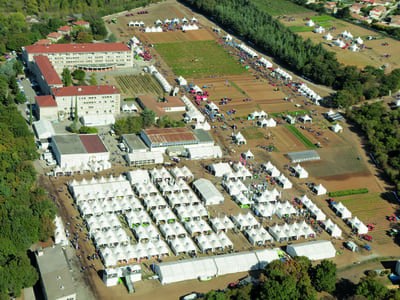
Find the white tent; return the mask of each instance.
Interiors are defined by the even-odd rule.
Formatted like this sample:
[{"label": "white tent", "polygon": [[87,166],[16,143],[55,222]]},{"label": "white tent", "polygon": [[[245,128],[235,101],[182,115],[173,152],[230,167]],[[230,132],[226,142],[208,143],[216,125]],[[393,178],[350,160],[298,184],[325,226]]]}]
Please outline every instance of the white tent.
[{"label": "white tent", "polygon": [[177,180],[178,179],[182,179],[188,181],[190,181],[194,179],[194,176],[190,169],[186,166],[183,166],[180,168],[177,166],[170,170],[171,175]]},{"label": "white tent", "polygon": [[204,217],[208,217],[208,212],[205,207],[201,204],[199,204],[195,206],[180,206],[175,208],[176,213],[179,219],[183,222],[191,220],[197,220]]},{"label": "white tent", "polygon": [[272,68],[273,64],[272,66],[272,63],[263,57],[262,57],[257,61],[266,68]]},{"label": "white tent", "polygon": [[211,126],[207,121],[201,122],[197,121],[195,125],[194,124],[194,129],[201,129],[207,131],[211,130]]},{"label": "white tent", "polygon": [[296,174],[296,176],[300,178],[300,179],[307,178],[308,178],[309,175],[307,171],[299,164],[297,164],[293,169]]},{"label": "white tent", "polygon": [[66,232],[62,221],[60,216],[57,215],[55,218],[54,222],[55,226],[54,237],[54,242],[56,245],[67,246],[69,245],[69,241],[66,235]]},{"label": "white tent", "polygon": [[275,166],[269,161],[265,164],[262,164],[262,167],[270,176],[275,177],[279,176],[280,174],[280,173],[279,169]]},{"label": "white tent", "polygon": [[212,230],[211,228],[205,220],[201,219],[199,220],[192,220],[184,223],[184,225],[187,231],[192,237],[203,234],[208,234],[212,232]]},{"label": "white tent", "polygon": [[174,254],[177,256],[181,254],[192,253],[197,253],[197,248],[195,244],[191,238],[187,236],[184,237],[178,238],[177,238],[169,240],[168,242]]},{"label": "white tent", "polygon": [[232,165],[232,167],[236,176],[236,178],[246,180],[246,179],[250,179],[254,176],[252,174],[243,164],[239,162]]},{"label": "white tent", "polygon": [[229,164],[228,163],[220,162],[219,163],[215,163],[210,165],[208,168],[213,175],[217,177],[222,177],[226,174],[232,173],[231,172],[232,170]]},{"label": "white tent", "polygon": [[356,217],[354,217],[348,221],[351,227],[355,230],[356,230],[358,234],[367,234],[368,232],[368,227]]},{"label": "white tent", "polygon": [[143,210],[139,211],[132,211],[128,213],[125,214],[125,218],[130,228],[132,228],[136,226],[145,225],[147,225],[151,223],[151,219],[147,212]]},{"label": "white tent", "polygon": [[336,214],[338,215],[343,219],[347,219],[352,217],[352,213],[340,202],[333,204],[332,207]]},{"label": "white tent", "polygon": [[310,122],[308,123],[312,123],[312,119],[309,115],[305,114],[304,116],[300,116],[299,119],[301,122],[305,123]]},{"label": "white tent", "polygon": [[224,231],[226,231],[234,228],[234,224],[233,223],[227,216],[222,216],[224,217],[219,217],[211,218],[210,221],[212,227],[215,232]]},{"label": "white tent", "polygon": [[264,190],[261,194],[254,197],[255,202],[258,203],[268,203],[270,202],[275,203],[277,200],[281,195],[281,194],[276,188],[272,190]]},{"label": "white tent", "polygon": [[250,159],[254,159],[254,155],[250,150],[249,148],[249,150],[243,153],[242,152],[242,157],[247,160]]},{"label": "white tent", "polygon": [[178,83],[180,86],[185,86],[187,85],[187,81],[184,77],[180,76],[176,79]]},{"label": "white tent", "polygon": [[360,45],[362,45],[364,42],[361,37],[357,37],[355,40],[356,43]]},{"label": "white tent", "polygon": [[278,68],[274,70],[274,73],[278,75],[284,79],[287,80],[292,80],[292,76],[290,74],[283,70],[279,68]]},{"label": "white tent", "polygon": [[329,219],[327,219],[324,223],[324,227],[327,232],[333,237],[336,238],[340,238],[342,234],[342,230],[338,227],[338,225],[334,223]]},{"label": "white tent", "polygon": [[224,202],[224,199],[223,195],[219,192],[212,182],[204,178],[201,178],[193,182],[193,187],[196,192],[204,203],[206,205],[215,205],[220,204]]},{"label": "white tent", "polygon": [[162,209],[157,209],[153,210],[150,212],[153,220],[157,225],[161,223],[165,223],[172,222],[176,221],[176,217],[175,215],[169,207],[166,207]]},{"label": "white tent", "polygon": [[300,256],[305,256],[311,260],[319,260],[331,258],[335,257],[336,253],[336,250],[331,242],[323,240],[307,242],[304,243],[288,245],[286,250],[289,255],[293,257]]},{"label": "white tent", "polygon": [[335,45],[341,48],[345,47],[346,45],[344,41],[340,39],[336,39],[334,42]]},{"label": "white tent", "polygon": [[318,195],[325,195],[327,192],[326,188],[321,184],[317,185],[315,185],[312,190],[314,190],[312,191]]},{"label": "white tent", "polygon": [[226,41],[232,41],[233,37],[229,34],[228,34],[222,38]]},{"label": "white tent", "polygon": [[238,215],[234,215],[231,217],[233,222],[238,229],[240,230],[244,230],[252,228],[258,228],[261,226],[260,225],[256,218],[249,212],[248,212],[245,214],[239,213]]},{"label": "white tent", "polygon": [[315,23],[310,19],[306,22],[306,26],[311,27],[315,26]]},{"label": "white tent", "polygon": [[240,192],[240,193],[233,196],[232,197],[235,202],[240,206],[243,208],[249,208],[252,204],[252,203],[244,194]]},{"label": "white tent", "polygon": [[145,226],[138,226],[133,228],[133,231],[136,238],[139,242],[148,241],[156,241],[160,239],[160,235],[156,227],[153,224],[149,224]]},{"label": "white tent", "polygon": [[280,186],[282,186],[283,189],[291,189],[293,185],[289,179],[288,179],[283,173],[276,177],[275,178],[275,179]]},{"label": "white tent", "polygon": [[280,218],[281,218],[287,215],[289,216],[297,214],[297,211],[292,204],[288,201],[283,201],[285,202],[277,202],[274,206],[274,214],[275,214]]},{"label": "white tent", "polygon": [[358,44],[354,44],[350,46],[349,49],[350,51],[355,52],[359,51],[361,49],[356,45]]},{"label": "white tent", "polygon": [[325,40],[330,41],[334,38],[333,37],[330,33],[327,33],[324,37]]},{"label": "white tent", "polygon": [[346,30],[342,32],[341,35],[343,38],[348,39],[353,39],[353,36],[350,31],[346,31]]},{"label": "white tent", "polygon": [[316,27],[313,31],[314,32],[320,34],[325,32],[325,28],[321,26]]},{"label": "white tent", "polygon": [[338,133],[343,132],[343,127],[339,124],[337,123],[335,124],[330,127],[333,132]]}]

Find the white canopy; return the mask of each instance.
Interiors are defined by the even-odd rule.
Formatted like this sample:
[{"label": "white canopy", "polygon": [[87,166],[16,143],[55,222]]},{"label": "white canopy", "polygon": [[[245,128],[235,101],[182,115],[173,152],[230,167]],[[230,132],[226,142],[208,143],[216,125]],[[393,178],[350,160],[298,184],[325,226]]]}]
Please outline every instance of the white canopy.
[{"label": "white canopy", "polygon": [[319,241],[306,242],[304,243],[288,245],[286,252],[293,257],[298,256],[305,256],[312,260],[319,260],[331,258],[335,257],[336,253],[336,250],[333,245],[330,241],[318,240]]},{"label": "white canopy", "polygon": [[175,223],[167,223],[159,225],[160,231],[166,240],[168,240],[178,238],[182,238],[187,236],[187,233],[182,224],[178,222],[173,222]]},{"label": "white canopy", "polygon": [[333,237],[336,238],[340,238],[342,234],[342,230],[338,227],[338,225],[334,223],[329,219],[327,219],[324,223],[325,230]]},{"label": "white canopy", "polygon": [[210,172],[215,176],[218,177],[222,177],[226,174],[232,173],[231,172],[232,170],[229,164],[228,163],[220,162],[219,163],[215,163],[210,165],[209,168]]},{"label": "white canopy", "polygon": [[191,238],[187,236],[180,238],[176,238],[168,241],[169,244],[174,254],[177,256],[181,254],[188,253],[197,253],[197,248],[195,244]]},{"label": "white canopy", "polygon": [[288,179],[283,173],[276,177],[275,176],[275,180],[281,185],[283,189],[291,189],[293,185],[289,179]]},{"label": "white canopy", "polygon": [[352,214],[341,202],[340,202],[333,204],[332,207],[336,214],[340,216],[342,219],[346,219],[351,218]]},{"label": "white canopy", "polygon": [[240,213],[238,215],[234,215],[231,217],[233,222],[238,229],[240,230],[244,230],[252,228],[256,228],[260,227],[260,225],[256,218],[249,212],[248,212],[244,214]]},{"label": "white canopy", "polygon": [[356,217],[355,217],[349,220],[349,222],[350,226],[357,231],[357,233],[362,235],[363,234],[367,234],[368,232],[368,227]]},{"label": "white canopy", "polygon": [[317,185],[313,187],[313,191],[318,195],[325,195],[327,192],[326,188],[321,184],[320,184],[318,185]]},{"label": "white canopy", "polygon": [[343,127],[338,123],[335,124],[330,127],[331,128],[333,132],[338,133],[343,131]]},{"label": "white canopy", "polygon": [[222,216],[224,217],[219,217],[211,218],[210,221],[212,227],[215,232],[224,231],[229,230],[234,228],[234,224],[233,223],[227,216]]},{"label": "white canopy", "polygon": [[198,220],[192,220],[184,223],[184,225],[189,234],[193,237],[194,236],[204,234],[208,234],[212,232],[212,231],[211,227],[207,224],[207,222],[202,219]]},{"label": "white canopy", "polygon": [[245,236],[247,237],[249,241],[253,246],[258,245],[256,246],[261,246],[266,244],[266,242],[270,242],[272,241],[272,237],[271,236],[264,228],[260,227],[261,228],[251,228],[244,231]]},{"label": "white canopy", "polygon": [[299,164],[298,164],[294,167],[293,168],[295,172],[297,177],[298,176],[300,179],[307,178],[308,178],[308,174],[309,175],[307,171]]}]

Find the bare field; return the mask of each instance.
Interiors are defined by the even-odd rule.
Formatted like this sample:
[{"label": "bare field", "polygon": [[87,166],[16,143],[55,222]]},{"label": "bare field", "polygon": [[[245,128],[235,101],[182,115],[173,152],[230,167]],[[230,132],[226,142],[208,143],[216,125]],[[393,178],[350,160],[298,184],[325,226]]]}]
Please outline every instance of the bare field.
[{"label": "bare field", "polygon": [[[316,43],[321,43],[327,50],[335,52],[339,62],[348,65],[353,65],[361,68],[369,65],[377,67],[387,64],[386,72],[387,72],[400,67],[400,42],[390,38],[384,37],[374,31],[337,19],[332,19],[327,24],[323,23],[320,24],[335,38],[341,33],[346,30],[351,32],[355,38],[359,36],[363,39],[366,47],[358,52],[353,52],[347,49],[342,49],[336,46],[330,46],[332,41],[327,41],[322,37],[326,34],[319,34],[308,31],[304,32],[299,32],[297,33],[306,39],[309,38]],[[296,19],[293,21],[289,21],[289,17],[284,19],[280,19],[280,22],[289,27],[306,27],[304,18],[312,18],[318,15],[315,13],[311,12],[309,13],[305,13],[293,15]],[[376,40],[367,40],[368,35],[377,38]],[[388,43],[390,46],[383,46],[382,43]],[[331,25],[331,27],[325,27],[325,25]],[[388,53],[389,57],[385,57]]]}]

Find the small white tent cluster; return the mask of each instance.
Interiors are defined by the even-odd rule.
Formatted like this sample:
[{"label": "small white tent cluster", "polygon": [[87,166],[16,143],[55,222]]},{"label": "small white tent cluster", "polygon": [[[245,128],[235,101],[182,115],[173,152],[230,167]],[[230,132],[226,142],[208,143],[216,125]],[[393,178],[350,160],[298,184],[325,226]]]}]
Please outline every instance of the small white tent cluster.
[{"label": "small white tent cluster", "polygon": [[127,113],[136,112],[138,111],[138,109],[134,103],[132,103],[129,105],[126,103],[122,105],[121,110],[124,112],[129,112]]},{"label": "small white tent cluster", "polygon": [[149,73],[152,74],[161,85],[162,86],[164,91],[168,93],[170,93],[172,89],[172,87],[161,73],[152,65],[153,66],[149,66]]},{"label": "small white tent cluster", "polygon": [[263,57],[261,57],[257,62],[261,65],[265,67],[266,68],[272,68],[273,64],[272,66],[272,63]]},{"label": "small white tent cluster", "polygon": [[353,36],[350,31],[349,31],[346,30],[342,32],[341,35],[344,39],[351,39],[349,40],[353,39]]},{"label": "small white tent cluster", "polygon": [[224,217],[219,217],[211,218],[210,221],[212,227],[214,231],[218,233],[218,232],[222,231],[227,232],[227,231],[232,229],[235,227],[233,223],[227,216],[222,216]]},{"label": "small white tent cluster", "polygon": [[283,70],[279,68],[278,68],[274,70],[274,73],[285,80],[290,80],[290,81],[292,80],[292,76],[290,74]]},{"label": "small white tent cluster", "polygon": [[300,198],[299,199],[299,200],[304,206],[312,215],[317,221],[323,221],[326,219],[326,215],[322,212],[322,210],[317,207],[306,195],[305,195]]},{"label": "small white tent cluster", "polygon": [[264,246],[267,242],[271,242],[272,238],[268,231],[261,227],[259,228],[251,228],[244,231],[244,234],[252,245],[255,246]]},{"label": "small white tent cluster", "polygon": [[239,45],[238,43],[237,48],[240,50],[246,53],[249,57],[253,58],[257,58],[258,56],[258,54],[253,50],[249,47],[242,43],[240,44]]},{"label": "small white tent cluster", "polygon": [[323,38],[328,41],[331,41],[333,38],[333,36],[328,32]]},{"label": "small white tent cluster", "polygon": [[248,230],[252,228],[259,228],[260,226],[260,224],[254,216],[249,212],[245,213],[239,213],[238,215],[234,215],[231,217],[233,222],[237,228],[238,229],[242,231],[244,230]]},{"label": "small white tent cluster", "polygon": [[190,100],[186,95],[182,95],[181,99],[186,106],[186,110],[184,118],[185,122],[189,122],[194,121],[202,123],[206,122],[205,121],[205,117]]},{"label": "small white tent cluster", "polygon": [[152,27],[146,27],[145,30],[146,33],[152,33],[159,32],[163,32],[162,28],[160,27],[154,26]]},{"label": "small white tent cluster", "polygon": [[333,45],[339,46],[337,47],[343,48],[347,45],[346,44],[343,40],[339,39],[336,39],[333,43],[335,44]]},{"label": "small white tent cluster", "polygon": [[261,110],[263,111],[255,111],[249,114],[248,119],[252,120],[257,119],[266,118],[268,115],[265,111]]},{"label": "small white tent cluster", "polygon": [[128,24],[129,27],[144,27],[145,25],[146,24],[142,21],[130,21]]},{"label": "small white tent cluster", "polygon": [[269,161],[267,163],[263,164],[262,165],[262,169],[268,173],[271,177],[276,177],[280,175],[280,172],[278,168]]},{"label": "small white tent cluster", "polygon": [[306,22],[306,26],[311,27],[315,26],[315,22],[311,19],[310,19]]},{"label": "small white tent cluster", "polygon": [[224,232],[220,231],[222,232],[216,233],[212,232],[212,233],[205,235],[200,235],[195,238],[195,239],[200,250],[204,253],[212,252],[213,253],[219,251],[229,250],[233,248],[233,244]]},{"label": "small white tent cluster", "polygon": [[281,192],[279,192],[276,188],[272,190],[265,189],[262,193],[254,195],[253,198],[254,202],[260,204],[272,203],[276,203],[281,197]]},{"label": "small white tent cluster", "polygon": [[278,184],[279,185],[284,189],[291,189],[293,186],[292,182],[282,173],[281,174],[274,178]]},{"label": "small white tent cluster", "polygon": [[299,92],[306,97],[313,101],[315,104],[319,105],[319,101],[323,100],[322,99],[322,97],[315,92],[304,83],[301,83],[298,89]]},{"label": "small white tent cluster", "polygon": [[271,127],[275,127],[277,126],[277,122],[272,118],[266,119],[265,118],[263,119],[257,120],[257,124],[259,127],[266,128]]},{"label": "small white tent cluster", "polygon": [[353,218],[348,220],[348,223],[352,229],[356,231],[357,233],[361,235],[369,233],[368,232],[368,227],[361,221],[356,217]]},{"label": "small white tent cluster", "polygon": [[287,216],[289,216],[296,215],[298,212],[290,202],[286,201],[282,202],[277,201],[274,203],[270,202],[264,203],[258,203],[253,205],[252,208],[256,216],[260,216],[266,218],[270,218],[274,215],[276,215],[280,218]]},{"label": "small white tent cluster", "polygon": [[284,223],[280,225],[277,224],[273,226],[269,227],[268,231],[277,242],[281,242],[295,240],[302,238],[308,239],[309,238],[314,238],[316,234],[308,224],[305,221],[296,222],[291,224]]}]

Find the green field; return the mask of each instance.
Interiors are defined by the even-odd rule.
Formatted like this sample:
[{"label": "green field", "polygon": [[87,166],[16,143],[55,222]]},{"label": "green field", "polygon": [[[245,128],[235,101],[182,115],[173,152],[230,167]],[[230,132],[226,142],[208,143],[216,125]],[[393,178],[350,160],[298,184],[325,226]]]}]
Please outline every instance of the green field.
[{"label": "green field", "polygon": [[306,110],[298,110],[294,111],[291,111],[275,113],[271,113],[269,114],[275,117],[281,117],[279,118],[286,116],[286,115],[297,116],[303,115],[310,114],[310,111]]},{"label": "green field", "polygon": [[315,145],[307,138],[293,125],[286,125],[285,127],[297,138],[308,148],[311,149],[315,149],[318,147]]},{"label": "green field", "polygon": [[250,0],[254,3],[261,9],[273,16],[285,15],[292,14],[297,14],[307,12],[311,12],[307,8],[297,5],[292,2],[288,0]]},{"label": "green field", "polygon": [[253,127],[248,127],[241,130],[241,132],[245,138],[249,140],[258,139],[262,139],[264,138],[264,134],[257,128]]},{"label": "green field", "polygon": [[313,31],[314,27],[304,26],[288,26],[289,29],[293,32],[309,32]]},{"label": "green field", "polygon": [[214,41],[197,41],[189,42],[180,42],[156,44],[155,48],[164,60],[172,69],[175,74],[178,75],[191,78],[200,78],[208,76],[239,75],[246,72],[245,68],[218,44]]},{"label": "green field", "polygon": [[333,22],[337,21],[338,20],[333,17],[328,15],[322,15],[318,16],[311,17],[311,18],[315,23],[325,28],[331,27]]},{"label": "green field", "polygon": [[383,213],[388,210],[388,203],[383,200],[382,199],[379,193],[371,193],[367,194],[352,195],[344,197],[340,197],[340,202],[342,202],[354,215],[358,217],[362,220],[366,220],[370,219],[375,216]]}]

